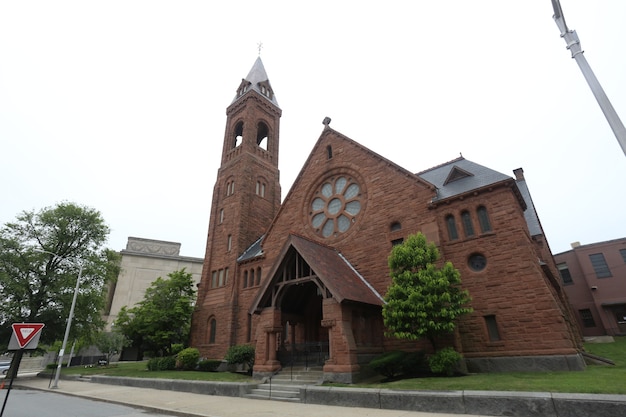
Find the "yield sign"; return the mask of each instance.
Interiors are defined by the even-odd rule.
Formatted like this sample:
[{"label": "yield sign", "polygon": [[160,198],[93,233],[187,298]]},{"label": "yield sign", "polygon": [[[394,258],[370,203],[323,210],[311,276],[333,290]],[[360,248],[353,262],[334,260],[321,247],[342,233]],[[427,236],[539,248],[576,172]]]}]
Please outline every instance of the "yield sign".
[{"label": "yield sign", "polygon": [[17,340],[20,349],[24,348],[41,330],[45,325],[42,323],[12,323],[13,330]]}]

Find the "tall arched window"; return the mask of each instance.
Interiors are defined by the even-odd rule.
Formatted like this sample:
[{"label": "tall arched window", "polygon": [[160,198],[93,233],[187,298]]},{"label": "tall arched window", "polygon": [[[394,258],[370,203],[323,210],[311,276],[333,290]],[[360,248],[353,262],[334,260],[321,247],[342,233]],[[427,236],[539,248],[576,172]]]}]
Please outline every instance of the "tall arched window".
[{"label": "tall arched window", "polygon": [[252,269],[250,271],[250,285],[254,285],[255,281],[255,271],[256,270]]},{"label": "tall arched window", "polygon": [[463,211],[461,214],[461,218],[465,235],[466,237],[473,236],[474,234],[474,230],[470,214],[468,211]]},{"label": "tall arched window", "polygon": [[256,271],[256,285],[260,285],[261,275],[261,269],[259,266]]},{"label": "tall arched window", "polygon": [[211,318],[209,322],[209,343],[212,344],[216,343],[216,320],[215,318]]},{"label": "tall arched window", "polygon": [[241,145],[243,140],[243,122],[240,122],[236,124],[234,132],[233,145],[232,147],[235,148]]},{"label": "tall arched window", "polygon": [[264,123],[263,122],[259,122],[257,126],[257,137],[256,141],[258,146],[265,150],[268,150],[269,134],[269,130],[268,126]]},{"label": "tall arched window", "polygon": [[450,240],[454,240],[458,239],[458,233],[454,216],[450,214],[450,215],[446,216],[446,219],[445,219],[448,232],[448,236]]},{"label": "tall arched window", "polygon": [[477,215],[478,217],[481,230],[482,233],[488,232],[492,230],[489,219],[488,215],[487,210],[484,206],[480,206],[477,210]]},{"label": "tall arched window", "polygon": [[243,274],[243,288],[247,288],[248,286],[248,272],[246,269]]}]

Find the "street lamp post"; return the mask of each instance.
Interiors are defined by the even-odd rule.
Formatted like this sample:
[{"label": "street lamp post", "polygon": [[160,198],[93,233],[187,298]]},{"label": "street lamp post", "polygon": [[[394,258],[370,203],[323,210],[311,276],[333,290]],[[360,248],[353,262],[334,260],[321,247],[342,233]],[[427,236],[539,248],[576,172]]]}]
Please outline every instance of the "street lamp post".
[{"label": "street lamp post", "polygon": [[[69,315],[67,320],[65,332],[61,348],[59,352],[59,358],[55,376],[54,383],[50,388],[54,389],[58,388],[58,381],[59,381],[63,358],[65,351],[69,335],[74,314],[75,307],[77,299],[78,292],[82,275],[83,266],[81,262],[79,265],[79,271],[75,287]],[[37,251],[47,253],[64,260],[69,261],[69,259],[61,256],[49,251],[41,250]]]},{"label": "street lamp post", "polygon": [[584,56],[576,30],[570,30],[567,26],[563,14],[559,0],[552,0],[554,15],[553,17],[561,33],[561,37],[565,40],[567,47],[578,64],[601,109],[605,116],[613,132],[625,155],[626,155],[626,129],[612,105]]}]

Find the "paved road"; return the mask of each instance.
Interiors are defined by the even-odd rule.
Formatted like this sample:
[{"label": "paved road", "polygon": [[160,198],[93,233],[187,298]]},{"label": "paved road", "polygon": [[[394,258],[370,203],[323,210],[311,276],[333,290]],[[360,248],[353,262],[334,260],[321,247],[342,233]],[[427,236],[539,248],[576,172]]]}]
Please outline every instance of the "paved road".
[{"label": "paved road", "polygon": [[[34,417],[39,416],[44,417],[168,417],[164,414],[148,413],[142,409],[83,398],[71,396],[59,395],[54,392],[47,392],[35,390],[12,389],[6,403],[3,417]],[[2,390],[0,394],[0,402],[4,402],[7,390]]]},{"label": "paved road", "polygon": [[[66,397],[58,394],[70,395],[145,408],[154,412],[158,410],[167,415],[195,417],[324,417],[339,415],[343,417],[459,417],[458,414],[427,413],[395,410],[387,410],[352,407],[343,407],[261,400],[232,397],[226,397],[162,390],[129,387],[61,379],[58,389],[49,390],[47,379],[32,377],[30,378],[18,378],[13,385],[26,389],[41,390],[59,397]],[[81,416],[92,417],[90,413]],[[5,413],[5,417],[15,417]],[[463,417],[482,417],[466,415]],[[50,413],[42,416],[50,417]],[[62,416],[69,417],[68,413]]]}]

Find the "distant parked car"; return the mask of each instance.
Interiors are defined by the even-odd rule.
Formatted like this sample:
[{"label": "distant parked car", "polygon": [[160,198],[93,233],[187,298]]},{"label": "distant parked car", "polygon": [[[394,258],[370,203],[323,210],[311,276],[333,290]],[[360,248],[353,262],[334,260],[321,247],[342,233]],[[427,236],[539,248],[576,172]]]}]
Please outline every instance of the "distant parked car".
[{"label": "distant parked car", "polygon": [[4,361],[0,362],[0,372],[3,374],[1,375],[5,375],[7,374],[11,364],[12,363],[7,361]]}]

